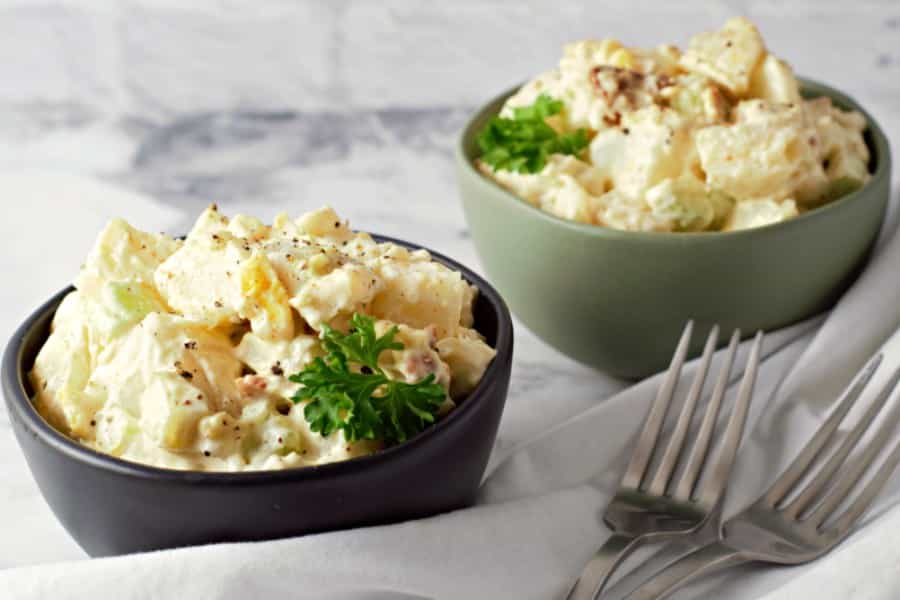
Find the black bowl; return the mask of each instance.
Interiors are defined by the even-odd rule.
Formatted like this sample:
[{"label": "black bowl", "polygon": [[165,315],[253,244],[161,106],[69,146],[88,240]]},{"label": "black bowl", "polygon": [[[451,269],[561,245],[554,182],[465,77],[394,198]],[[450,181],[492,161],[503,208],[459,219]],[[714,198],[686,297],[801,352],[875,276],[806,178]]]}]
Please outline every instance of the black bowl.
[{"label": "black bowl", "polygon": [[[481,291],[474,307],[475,327],[498,352],[479,384],[447,417],[409,441],[378,453],[337,463],[286,470],[236,473],[181,471],[153,467],[121,460],[80,445],[46,423],[31,403],[27,374],[48,335],[51,321],[62,298],[74,288],[62,290],[32,314],[15,332],[3,356],[2,385],[10,420],[31,471],[47,503],[74,539],[90,556],[104,556],[216,542],[264,540],[344,528],[388,523],[423,517],[464,507],[474,500],[492,448],[507,395],[513,347],[513,331],[509,311],[499,294],[483,279],[465,267],[435,252],[433,258],[458,272]],[[376,238],[414,248],[418,247],[390,238]]]}]

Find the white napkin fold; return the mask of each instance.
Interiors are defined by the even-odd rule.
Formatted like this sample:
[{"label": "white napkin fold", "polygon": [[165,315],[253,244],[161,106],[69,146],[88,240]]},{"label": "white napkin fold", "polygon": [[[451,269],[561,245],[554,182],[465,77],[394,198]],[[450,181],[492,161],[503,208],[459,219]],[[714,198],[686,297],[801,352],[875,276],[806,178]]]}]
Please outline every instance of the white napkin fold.
[{"label": "white napkin fold", "polygon": [[[477,505],[467,509],[419,521],[269,542],[216,545],[122,557],[17,568],[0,573],[0,598],[106,598],[113,590],[116,598],[301,598],[361,600],[440,598],[542,600],[558,598],[607,534],[601,516],[658,383],[658,376],[637,384],[558,424],[546,423],[545,432],[521,445],[496,450]],[[849,379],[900,324],[900,279],[893,271],[900,262],[900,238],[894,236],[883,245],[868,269],[830,314],[767,335],[750,424],[739,458],[726,512],[731,513],[756,496],[814,430]],[[811,565],[793,568],[747,566],[707,579],[677,594],[679,598],[780,599],[803,598],[891,598],[900,582],[900,507],[890,510],[900,499],[900,477],[895,477],[852,538],[831,555]],[[878,379],[900,364],[900,337],[885,345],[886,358]],[[534,401],[530,418],[539,423],[546,415]],[[737,364],[742,365],[748,349],[744,343]],[[565,398],[546,398],[545,402],[565,402]]]}]

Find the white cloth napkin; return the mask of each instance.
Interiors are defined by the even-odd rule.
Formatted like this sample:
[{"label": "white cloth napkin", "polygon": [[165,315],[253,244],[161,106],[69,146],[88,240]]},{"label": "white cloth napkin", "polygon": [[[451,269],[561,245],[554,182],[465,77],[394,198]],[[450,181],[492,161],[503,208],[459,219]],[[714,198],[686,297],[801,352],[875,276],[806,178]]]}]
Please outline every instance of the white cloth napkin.
[{"label": "white cloth napkin", "polygon": [[[216,545],[112,558],[15,568],[0,573],[0,597],[7,598],[170,598],[301,598],[361,600],[439,598],[543,600],[559,597],[608,533],[600,519],[659,380],[654,378],[638,383],[561,423],[532,427],[543,433],[518,446],[495,450],[478,503],[471,508],[418,521],[269,542]],[[889,338],[900,323],[900,279],[893,270],[900,261],[900,239],[896,235],[885,242],[867,270],[828,317],[820,317],[767,335],[754,405],[725,512],[731,513],[757,496],[807,439],[854,372]],[[852,538],[826,558],[810,565],[792,568],[746,566],[706,579],[678,593],[678,598],[781,599],[895,598],[900,579],[900,506],[900,477],[894,477]],[[900,363],[900,336],[884,344],[886,358],[873,387]],[[743,365],[748,347],[743,344],[736,364]],[[546,403],[565,402],[562,398],[546,397]],[[539,409],[530,418],[542,420]]]}]

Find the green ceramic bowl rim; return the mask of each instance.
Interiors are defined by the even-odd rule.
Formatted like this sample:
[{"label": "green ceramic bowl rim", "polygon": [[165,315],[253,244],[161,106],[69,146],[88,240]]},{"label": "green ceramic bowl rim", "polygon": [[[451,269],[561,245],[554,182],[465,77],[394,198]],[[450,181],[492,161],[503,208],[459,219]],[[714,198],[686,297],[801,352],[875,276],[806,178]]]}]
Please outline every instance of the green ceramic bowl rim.
[{"label": "green ceramic bowl rim", "polygon": [[581,223],[558,217],[530,204],[485,176],[474,165],[475,157],[470,157],[466,149],[467,141],[475,135],[473,129],[476,123],[483,119],[488,108],[506,99],[518,90],[522,84],[509,89],[478,108],[462,130],[456,149],[457,161],[470,176],[474,175],[493,191],[501,194],[521,210],[531,211],[533,215],[554,225],[563,227],[578,233],[612,239],[651,241],[663,243],[682,242],[689,240],[709,240],[753,236],[800,226],[805,222],[838,209],[845,205],[865,197],[867,190],[890,176],[891,156],[889,144],[883,131],[875,119],[856,101],[842,92],[823,83],[798,76],[803,97],[828,96],[840,106],[858,111],[865,116],[872,144],[868,144],[875,164],[875,169],[870,180],[860,188],[833,201],[784,221],[760,227],[734,231],[674,232],[656,232],[628,231]]}]

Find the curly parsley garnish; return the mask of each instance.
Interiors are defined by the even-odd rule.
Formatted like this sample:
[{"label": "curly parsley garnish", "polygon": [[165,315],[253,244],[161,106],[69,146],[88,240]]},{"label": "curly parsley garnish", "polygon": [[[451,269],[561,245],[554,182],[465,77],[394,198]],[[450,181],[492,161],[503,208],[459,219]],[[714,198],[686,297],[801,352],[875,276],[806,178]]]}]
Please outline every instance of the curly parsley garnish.
[{"label": "curly parsley garnish", "polygon": [[531,106],[512,108],[512,118],[494,116],[476,138],[482,152],[481,159],[495,170],[504,170],[522,173],[537,173],[546,165],[548,155],[556,154],[578,155],[589,143],[588,135],[585,129],[579,129],[572,133],[560,134],[546,123],[546,118],[561,113],[564,104],[542,93]]},{"label": "curly parsley garnish", "polygon": [[352,316],[350,333],[345,334],[326,325],[322,329],[320,337],[327,356],[315,359],[299,373],[290,376],[290,380],[302,385],[291,399],[296,403],[309,400],[304,409],[304,415],[312,430],[326,437],[336,430],[343,430],[348,441],[382,439],[389,445],[405,441],[423,430],[435,421],[437,411],[447,398],[445,388],[436,383],[433,373],[414,384],[389,379],[378,365],[379,355],[386,350],[403,350],[403,344],[393,340],[399,329],[395,326],[380,337],[375,336],[375,319],[357,313]]}]

